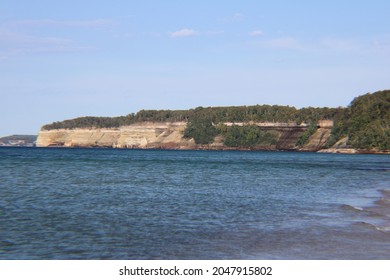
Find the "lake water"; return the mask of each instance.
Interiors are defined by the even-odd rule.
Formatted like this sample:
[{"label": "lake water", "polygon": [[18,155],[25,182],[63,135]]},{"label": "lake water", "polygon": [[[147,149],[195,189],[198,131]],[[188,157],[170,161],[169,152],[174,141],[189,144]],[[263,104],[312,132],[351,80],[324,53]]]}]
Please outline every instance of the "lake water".
[{"label": "lake water", "polygon": [[344,155],[282,152],[204,151],[193,151],[39,148],[0,148],[0,259],[390,259],[390,155]]}]

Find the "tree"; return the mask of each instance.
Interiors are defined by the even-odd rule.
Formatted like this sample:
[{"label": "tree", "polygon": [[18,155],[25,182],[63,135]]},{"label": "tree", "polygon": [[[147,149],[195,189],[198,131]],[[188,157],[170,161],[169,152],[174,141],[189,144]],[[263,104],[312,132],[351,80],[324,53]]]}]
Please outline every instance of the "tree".
[{"label": "tree", "polygon": [[188,123],[186,128],[184,132],[184,138],[188,139],[193,138],[196,144],[208,144],[212,142],[217,134],[217,130],[213,125],[211,121],[206,119],[195,119]]}]

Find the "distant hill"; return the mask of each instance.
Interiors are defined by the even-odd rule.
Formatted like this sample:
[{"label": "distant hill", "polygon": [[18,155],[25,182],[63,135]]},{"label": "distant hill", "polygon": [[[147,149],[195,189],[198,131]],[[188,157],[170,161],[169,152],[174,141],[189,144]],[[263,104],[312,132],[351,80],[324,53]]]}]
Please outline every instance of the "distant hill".
[{"label": "distant hill", "polygon": [[12,136],[8,136],[0,138],[0,146],[21,146],[30,147],[35,146],[35,144],[37,139],[37,135],[10,135]]}]

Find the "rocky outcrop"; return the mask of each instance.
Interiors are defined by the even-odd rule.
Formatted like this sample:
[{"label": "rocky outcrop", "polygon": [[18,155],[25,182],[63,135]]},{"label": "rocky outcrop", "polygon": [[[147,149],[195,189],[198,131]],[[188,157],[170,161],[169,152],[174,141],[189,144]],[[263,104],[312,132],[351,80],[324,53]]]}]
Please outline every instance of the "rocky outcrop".
[{"label": "rocky outcrop", "polygon": [[322,149],[325,145],[327,141],[331,134],[331,129],[329,128],[325,128],[321,127],[317,129],[313,135],[311,135],[308,141],[300,150],[305,151],[317,151]]},{"label": "rocky outcrop", "polygon": [[354,154],[359,153],[359,151],[350,147],[348,144],[349,137],[344,137],[341,139],[332,146],[332,147],[324,149],[319,150],[318,152],[323,153],[335,153],[350,154]]},{"label": "rocky outcrop", "polygon": [[63,147],[88,147],[92,146],[111,147],[115,144],[120,135],[119,129],[111,129],[72,129],[44,130],[40,131],[38,137],[37,142],[37,146],[40,147],[65,146]]},{"label": "rocky outcrop", "polygon": [[317,151],[320,153],[324,153],[345,154],[351,154],[362,153],[358,151],[358,150],[350,148],[327,148],[329,149],[324,149]]},{"label": "rocky outcrop", "polygon": [[183,132],[186,126],[185,122],[173,123],[156,123],[144,122],[118,128],[83,128],[69,129],[41,130],[38,135],[37,144],[38,147],[102,147],[125,148],[161,148],[182,149],[191,148],[195,146],[194,140],[183,139]]}]

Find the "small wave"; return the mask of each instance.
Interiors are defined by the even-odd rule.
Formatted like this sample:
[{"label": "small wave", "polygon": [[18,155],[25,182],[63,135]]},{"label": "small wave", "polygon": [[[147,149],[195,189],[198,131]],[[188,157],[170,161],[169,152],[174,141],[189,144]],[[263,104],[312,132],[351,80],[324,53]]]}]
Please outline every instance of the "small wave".
[{"label": "small wave", "polygon": [[381,192],[384,197],[389,197],[390,199],[390,190],[386,189],[382,189],[378,191]]},{"label": "small wave", "polygon": [[362,221],[360,222],[356,222],[355,225],[369,229],[386,233],[390,233],[390,226],[380,226],[372,224],[367,222],[362,222]]},{"label": "small wave", "polygon": [[359,207],[352,206],[350,205],[345,204],[341,205],[341,208],[345,210],[348,210],[356,212],[360,212],[364,210],[363,208]]},{"label": "small wave", "polygon": [[385,232],[390,232],[390,226],[385,226],[381,227],[377,226],[375,228],[380,231]]},{"label": "small wave", "polygon": [[388,207],[390,207],[390,199],[384,198],[380,198],[379,200],[375,201],[375,204],[378,205]]},{"label": "small wave", "polygon": [[377,226],[374,225],[370,223],[366,222],[365,222],[359,221],[361,222],[356,222],[355,225],[360,226],[367,228],[373,229],[377,229]]},{"label": "small wave", "polygon": [[367,171],[378,171],[389,172],[390,170],[390,168],[378,167],[367,168],[369,167],[365,168],[356,168],[356,170]]},{"label": "small wave", "polygon": [[15,244],[14,242],[7,240],[1,240],[0,243],[0,247],[6,248],[9,247],[16,245]]},{"label": "small wave", "polygon": [[385,218],[385,219],[389,218],[387,211],[382,211],[384,210],[379,207],[371,207],[365,208],[353,206],[345,204],[343,204],[340,208],[346,211],[357,213],[359,213],[359,216],[363,217],[380,218]]},{"label": "small wave", "polygon": [[371,208],[368,208],[364,209],[364,214],[369,217],[376,218],[387,218],[388,216],[388,215],[379,209]]}]

